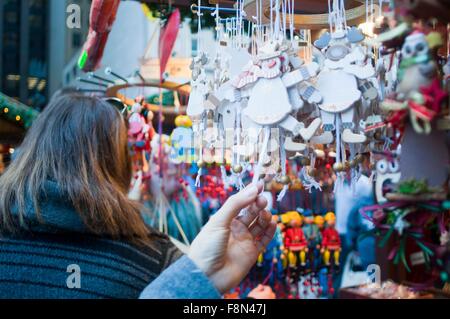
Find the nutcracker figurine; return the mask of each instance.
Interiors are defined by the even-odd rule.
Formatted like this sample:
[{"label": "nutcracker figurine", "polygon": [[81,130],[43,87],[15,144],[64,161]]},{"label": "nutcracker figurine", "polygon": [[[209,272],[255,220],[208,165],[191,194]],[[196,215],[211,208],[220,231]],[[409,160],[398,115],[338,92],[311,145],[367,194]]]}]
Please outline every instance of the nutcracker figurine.
[{"label": "nutcracker figurine", "polygon": [[[275,282],[281,282],[282,280],[284,267],[283,266],[285,257],[283,253],[284,249],[283,244],[283,238],[281,228],[278,226],[274,235],[274,236],[265,249],[259,256],[257,262],[257,266],[260,267],[263,272],[265,277],[269,274],[269,279],[268,284],[273,287],[275,284]],[[278,216],[274,214],[273,219],[276,223],[278,220]]]},{"label": "nutcracker figurine", "polygon": [[308,250],[308,243],[302,229],[302,218],[300,214],[295,211],[291,211],[286,214],[287,219],[288,227],[285,232],[285,248],[287,248],[289,265],[291,268],[295,268],[297,264],[298,257],[299,257],[301,266],[306,266],[306,253]]},{"label": "nutcracker figurine", "polygon": [[321,233],[321,235],[324,229],[324,217],[321,215],[316,215],[314,218],[314,222],[315,224],[318,228]]},{"label": "nutcracker figurine", "polygon": [[340,237],[338,233],[335,228],[335,220],[336,218],[334,212],[328,212],[324,218],[326,222],[327,226],[325,230],[323,231],[322,236],[322,246],[321,251],[323,254],[323,258],[325,265],[330,266],[330,261],[331,253],[333,253],[334,263],[337,267],[339,264],[339,260],[341,248],[341,242]]},{"label": "nutcracker figurine", "polygon": [[310,208],[303,211],[304,223],[302,229],[308,243],[308,258],[310,262],[311,269],[317,269],[319,259],[320,255],[320,246],[322,239],[321,232],[317,226],[314,222],[314,217]]}]

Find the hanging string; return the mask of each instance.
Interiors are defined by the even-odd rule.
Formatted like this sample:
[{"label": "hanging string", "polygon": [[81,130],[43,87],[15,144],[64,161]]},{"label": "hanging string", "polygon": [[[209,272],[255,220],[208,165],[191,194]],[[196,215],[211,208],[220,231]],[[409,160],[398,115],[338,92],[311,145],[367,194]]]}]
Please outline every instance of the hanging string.
[{"label": "hanging string", "polygon": [[197,30],[198,28],[197,35],[197,45],[198,51],[197,55],[199,55],[199,52],[202,52],[202,44],[200,39],[201,37],[201,30],[202,32],[201,23],[201,16],[203,16],[203,14],[201,12],[201,0],[198,0],[197,17],[198,17]]},{"label": "hanging string", "polygon": [[341,0],[340,10],[341,22],[342,23],[343,21],[344,29],[345,31],[347,28],[346,13],[345,8],[345,4],[344,0]]},{"label": "hanging string", "polygon": [[273,0],[270,0],[270,28],[271,36],[272,38],[274,33],[273,16]]},{"label": "hanging string", "polygon": [[[336,144],[336,163],[343,163],[342,153],[341,152],[341,131],[340,116],[336,116],[335,119]],[[337,172],[336,175],[336,179],[334,187],[334,193],[336,194],[341,188],[343,181],[343,177],[342,172]]]},{"label": "hanging string", "polygon": [[[358,177],[356,173],[356,170],[353,166],[350,171],[350,184],[353,197],[354,196],[356,196],[356,184]],[[352,161],[355,157],[355,146],[354,144],[350,144],[349,146],[350,152],[350,158]]]},{"label": "hanging string", "polygon": [[[200,136],[199,156],[199,162],[203,165],[204,165],[203,158],[203,135],[205,123],[205,116],[203,116],[200,131],[201,131]],[[202,169],[201,165],[198,170],[195,182],[195,186],[198,187],[200,187],[201,181]]]},{"label": "hanging string", "polygon": [[339,30],[347,30],[346,15],[344,3],[344,0],[333,0],[332,4],[331,1],[332,0],[328,0],[328,11],[329,9],[328,19],[330,30],[331,34],[332,33]]},{"label": "hanging string", "polygon": [[[301,170],[300,169],[299,177],[305,189],[310,193],[311,193],[313,189],[317,189],[320,191],[322,190],[321,186],[308,172],[307,166],[303,166]],[[311,156],[310,168],[314,168],[315,166],[316,156],[314,152],[313,152]]]},{"label": "hanging string", "polygon": [[369,22],[374,23],[375,15],[374,5],[374,1],[373,0],[369,0],[371,1],[370,11],[371,15],[371,21]]},{"label": "hanging string", "polygon": [[293,47],[294,39],[294,13],[295,15],[294,8],[294,0],[289,1],[289,0],[287,2],[288,8],[289,20],[289,24],[290,38],[291,44]]},{"label": "hanging string", "polygon": [[333,22],[332,24],[333,18],[333,13],[330,0],[328,0],[328,20],[330,33],[334,32],[333,31]]},{"label": "hanging string", "polygon": [[369,6],[368,1],[370,0],[365,0],[365,23],[367,24],[369,21],[369,12],[368,8]]},{"label": "hanging string", "polygon": [[[283,146],[283,141],[285,141],[285,136],[284,132],[281,132],[279,140],[280,150],[280,163],[282,171],[282,176],[286,176],[286,151],[284,147]],[[280,203],[286,194],[289,188],[289,184],[285,184],[287,185],[284,185],[281,191],[278,195],[277,200]]]},{"label": "hanging string", "polygon": [[280,16],[280,9],[279,11],[280,5],[279,0],[275,0],[275,9],[273,10],[277,10],[275,12],[275,26],[274,24],[275,31],[274,38],[277,40],[281,39],[280,38],[281,25]]},{"label": "hanging string", "polygon": [[287,37],[287,15],[286,17],[287,11],[286,4],[286,0],[283,0],[281,5],[282,7],[282,21],[283,19],[282,27],[284,38],[285,40]]},{"label": "hanging string", "polygon": [[259,33],[260,37],[258,45],[260,45],[264,40],[264,33],[267,32],[267,27],[262,25],[262,19],[264,12],[262,1],[263,0],[259,0],[259,23],[258,21],[259,27]]},{"label": "hanging string", "polygon": [[235,36],[237,40],[237,46],[241,45],[240,44],[240,38],[237,37],[237,34],[240,33],[240,29],[238,31],[238,28],[240,28],[239,24],[239,18],[240,0],[237,0],[236,7],[237,7],[235,20],[236,22],[236,32]]},{"label": "hanging string", "polygon": [[261,151],[259,157],[257,164],[254,170],[254,174],[253,176],[252,183],[255,184],[258,182],[261,172],[263,163],[266,156],[267,149],[270,135],[270,127],[266,126],[264,126],[263,130],[264,134],[264,138]]},{"label": "hanging string", "polygon": [[216,8],[214,13],[212,14],[215,16],[216,28],[216,35],[217,47],[219,50],[220,44],[220,20],[219,7],[219,3],[217,3],[215,8]]},{"label": "hanging string", "polygon": [[242,0],[240,1],[239,12],[239,20],[241,32],[241,47],[243,47],[245,43],[244,41],[245,35],[244,15],[244,1]]}]

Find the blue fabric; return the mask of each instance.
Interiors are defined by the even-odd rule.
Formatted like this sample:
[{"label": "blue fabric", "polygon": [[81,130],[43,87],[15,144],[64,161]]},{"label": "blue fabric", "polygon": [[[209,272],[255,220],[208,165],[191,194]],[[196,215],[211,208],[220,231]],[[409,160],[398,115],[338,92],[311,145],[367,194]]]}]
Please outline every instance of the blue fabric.
[{"label": "blue fabric", "polygon": [[[29,230],[16,235],[4,235],[0,239],[0,298],[130,298],[138,298],[142,291],[142,298],[220,298],[220,295],[208,279],[188,257],[181,257],[181,253],[170,241],[168,237],[154,230],[149,230],[149,241],[141,245],[133,244],[125,240],[113,240],[91,234],[65,195],[60,192],[56,183],[50,181],[46,184],[39,202],[41,211],[40,220],[36,215],[32,203],[28,200],[24,218]],[[67,267],[74,264],[81,269],[80,287],[69,288],[67,284],[69,274]],[[17,214],[17,210],[13,210],[13,215]]]},{"label": "blue fabric", "polygon": [[169,267],[157,278],[149,285],[144,290],[140,296],[141,299],[217,299],[221,297],[220,293],[215,288],[209,280],[187,256],[184,256]]}]

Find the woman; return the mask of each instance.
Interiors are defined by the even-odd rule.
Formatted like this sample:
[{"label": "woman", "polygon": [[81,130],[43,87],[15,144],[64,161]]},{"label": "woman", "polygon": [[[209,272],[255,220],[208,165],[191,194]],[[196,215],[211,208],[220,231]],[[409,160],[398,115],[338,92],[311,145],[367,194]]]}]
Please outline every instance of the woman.
[{"label": "woman", "polygon": [[[73,94],[55,98],[40,115],[28,132],[16,158],[0,178],[0,298],[136,298],[148,284],[141,297],[156,298],[214,298],[238,284],[255,261],[258,254],[272,237],[275,227],[270,221],[270,214],[262,209],[267,203],[258,195],[263,186],[251,185],[242,192],[232,197],[204,228],[192,245],[188,256],[182,256],[165,236],[147,227],[142,219],[139,205],[126,197],[131,177],[127,143],[127,128],[120,112],[111,105],[97,98]],[[236,218],[240,210],[248,206],[248,213]]]}]

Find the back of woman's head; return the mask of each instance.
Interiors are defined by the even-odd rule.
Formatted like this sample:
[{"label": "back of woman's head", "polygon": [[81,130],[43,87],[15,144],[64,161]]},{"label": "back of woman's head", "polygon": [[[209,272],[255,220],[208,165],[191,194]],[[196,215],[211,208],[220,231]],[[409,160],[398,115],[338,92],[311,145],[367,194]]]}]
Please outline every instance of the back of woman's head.
[{"label": "back of woman's head", "polygon": [[26,225],[17,225],[12,214],[13,209],[18,211],[18,219],[22,224],[27,200],[31,201],[38,216],[40,212],[39,201],[45,185],[49,180],[56,183],[59,191],[66,196],[89,230],[98,235],[108,235],[114,237],[143,237],[149,232],[141,218],[138,205],[129,200],[126,195],[130,182],[131,172],[127,146],[127,131],[125,122],[118,110],[106,102],[94,97],[73,94],[64,95],[52,100],[32,125],[21,146],[18,155],[0,178],[0,211],[1,221],[0,230],[13,231]]}]

